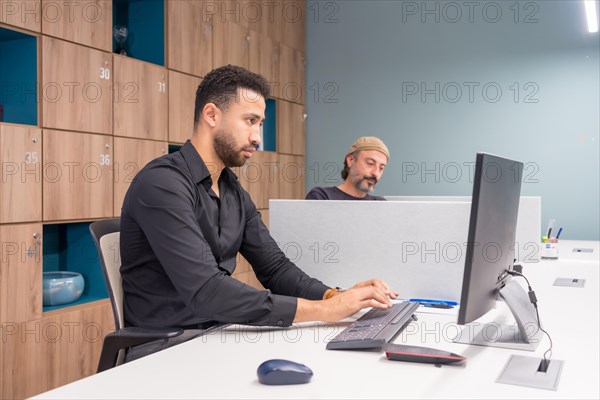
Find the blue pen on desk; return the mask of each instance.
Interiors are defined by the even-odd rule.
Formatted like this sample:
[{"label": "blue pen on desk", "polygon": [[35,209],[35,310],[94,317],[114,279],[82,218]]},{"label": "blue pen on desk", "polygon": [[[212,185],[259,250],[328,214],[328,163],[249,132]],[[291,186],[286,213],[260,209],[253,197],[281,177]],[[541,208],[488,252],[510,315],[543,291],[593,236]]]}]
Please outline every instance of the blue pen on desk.
[{"label": "blue pen on desk", "polygon": [[560,227],[556,237],[557,241],[558,240],[561,233],[563,229],[564,228]]},{"label": "blue pen on desk", "polygon": [[424,306],[436,308],[451,308],[455,306],[458,306],[458,302],[441,300],[425,299],[416,298],[412,298],[407,301],[414,302],[415,302],[419,303]]}]

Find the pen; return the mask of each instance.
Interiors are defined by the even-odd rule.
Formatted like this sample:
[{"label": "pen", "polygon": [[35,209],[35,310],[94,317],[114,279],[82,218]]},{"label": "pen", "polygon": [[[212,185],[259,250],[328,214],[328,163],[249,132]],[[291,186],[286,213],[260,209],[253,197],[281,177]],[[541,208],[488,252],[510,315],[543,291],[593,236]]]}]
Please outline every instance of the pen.
[{"label": "pen", "polygon": [[557,234],[556,239],[558,239],[563,229],[562,227],[560,228],[559,229],[559,230]]},{"label": "pen", "polygon": [[452,306],[457,306],[459,302],[440,300],[424,299],[416,298],[412,298],[407,301],[420,303],[423,305],[433,305]]},{"label": "pen", "polygon": [[551,232],[555,222],[557,221],[554,219],[550,219],[548,225],[547,237],[550,238]]}]

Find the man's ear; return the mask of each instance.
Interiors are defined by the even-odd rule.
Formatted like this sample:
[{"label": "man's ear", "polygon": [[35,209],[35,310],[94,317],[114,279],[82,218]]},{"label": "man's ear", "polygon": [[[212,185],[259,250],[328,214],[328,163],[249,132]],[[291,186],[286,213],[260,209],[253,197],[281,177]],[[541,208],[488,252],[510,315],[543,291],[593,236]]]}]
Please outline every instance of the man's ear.
[{"label": "man's ear", "polygon": [[352,166],[355,160],[355,158],[353,154],[348,154],[346,157],[346,164],[350,167]]},{"label": "man's ear", "polygon": [[202,115],[202,119],[213,129],[218,123],[221,117],[221,110],[213,103],[207,103],[203,108]]}]

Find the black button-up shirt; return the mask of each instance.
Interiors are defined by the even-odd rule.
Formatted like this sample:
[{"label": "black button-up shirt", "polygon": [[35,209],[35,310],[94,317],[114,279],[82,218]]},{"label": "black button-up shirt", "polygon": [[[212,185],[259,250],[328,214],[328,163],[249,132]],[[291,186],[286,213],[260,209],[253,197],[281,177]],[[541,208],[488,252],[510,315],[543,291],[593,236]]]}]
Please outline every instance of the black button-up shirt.
[{"label": "black button-up shirt", "polygon": [[[219,197],[211,190],[212,182],[209,170],[192,144],[188,141],[179,151],[153,160],[138,173],[128,191],[122,208],[120,246],[121,251],[125,322],[127,326],[158,327],[190,327],[209,321],[240,323],[256,325],[290,326],[295,315],[298,297],[314,300],[321,299],[328,287],[305,274],[284,255],[270,235],[249,195],[241,186],[235,174],[228,167],[222,171],[219,181]],[[258,279],[269,291],[259,291],[232,278],[238,251],[250,262]]]}]

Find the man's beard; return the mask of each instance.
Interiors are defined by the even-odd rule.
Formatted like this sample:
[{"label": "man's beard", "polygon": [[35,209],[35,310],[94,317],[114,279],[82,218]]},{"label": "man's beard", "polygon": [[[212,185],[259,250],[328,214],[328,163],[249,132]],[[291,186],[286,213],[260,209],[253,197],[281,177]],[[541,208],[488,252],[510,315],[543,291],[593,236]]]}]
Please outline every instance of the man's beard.
[{"label": "man's beard", "polygon": [[231,132],[221,128],[215,135],[214,144],[214,150],[226,167],[240,167],[244,165],[246,161],[246,159],[243,154],[244,150],[252,146],[249,144],[238,148],[235,140]]},{"label": "man's beard", "polygon": [[[375,177],[361,176],[357,174],[352,174],[350,178],[355,187],[360,190],[368,194],[369,193],[373,192],[378,181]],[[370,178],[374,181],[372,185],[367,180],[367,178]]]}]

